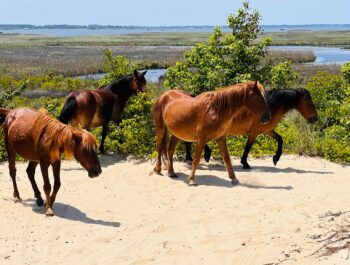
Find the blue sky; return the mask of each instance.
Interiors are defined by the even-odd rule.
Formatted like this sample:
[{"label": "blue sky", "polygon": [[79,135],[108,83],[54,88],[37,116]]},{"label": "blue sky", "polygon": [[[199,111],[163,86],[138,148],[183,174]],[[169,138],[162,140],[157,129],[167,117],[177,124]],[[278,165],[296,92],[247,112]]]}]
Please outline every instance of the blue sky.
[{"label": "blue sky", "polygon": [[[96,1],[86,0],[0,0],[0,24],[33,24],[37,25],[50,24],[83,24],[142,25],[152,26],[163,25],[225,25],[228,13],[234,13],[242,4],[242,0],[100,0]],[[350,24],[350,0],[250,0],[251,7],[258,10],[262,16],[262,24]]]}]

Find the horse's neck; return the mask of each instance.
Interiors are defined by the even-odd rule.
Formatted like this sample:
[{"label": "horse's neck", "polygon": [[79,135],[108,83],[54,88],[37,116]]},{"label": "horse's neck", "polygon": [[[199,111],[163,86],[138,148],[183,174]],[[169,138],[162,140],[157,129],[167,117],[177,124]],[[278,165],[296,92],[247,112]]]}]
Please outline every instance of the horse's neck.
[{"label": "horse's neck", "polygon": [[288,112],[296,108],[297,106],[298,101],[297,99],[297,95],[295,94],[291,95],[281,94],[279,95],[275,95],[276,98],[274,98],[274,104],[269,104],[270,110],[271,108],[272,113],[277,113],[281,115],[282,116],[286,114]]},{"label": "horse's neck", "polygon": [[107,85],[107,89],[111,91],[113,94],[118,96],[120,100],[120,104],[124,105],[125,107],[126,102],[130,97],[132,94],[132,90],[131,90],[129,81],[127,78],[123,78],[123,79],[117,81],[108,86]]}]

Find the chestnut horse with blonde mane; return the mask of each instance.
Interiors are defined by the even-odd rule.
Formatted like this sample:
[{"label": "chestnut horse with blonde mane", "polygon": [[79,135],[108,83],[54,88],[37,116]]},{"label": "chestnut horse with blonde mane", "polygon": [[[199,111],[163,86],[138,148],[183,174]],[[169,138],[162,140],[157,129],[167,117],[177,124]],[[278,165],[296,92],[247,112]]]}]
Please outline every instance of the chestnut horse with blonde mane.
[{"label": "chestnut horse with blonde mane", "polygon": [[[37,199],[36,202],[38,206],[43,206],[43,199],[35,181],[35,169],[39,163],[44,181],[44,190],[46,197],[46,215],[54,215],[52,207],[61,184],[60,179],[61,156],[64,155],[68,158],[74,157],[88,172],[89,177],[96,177],[101,174],[101,167],[96,152],[96,141],[92,134],[86,131],[62,124],[52,116],[45,110],[36,111],[28,108],[20,108],[11,110],[0,108],[0,122],[3,126],[3,130],[6,149],[8,154],[9,169],[13,184],[14,191],[13,195],[17,201],[21,201],[16,182],[16,154],[30,161],[26,171]],[[54,178],[54,185],[52,193],[50,197],[51,185],[49,180],[48,169],[51,164]]]},{"label": "chestnut horse with blonde mane", "polygon": [[195,185],[194,175],[200,159],[203,148],[206,142],[214,140],[218,143],[221,154],[223,157],[227,171],[233,185],[240,183],[235,176],[228,152],[225,137],[232,123],[232,118],[244,109],[248,109],[259,116],[260,122],[265,123],[269,122],[271,115],[269,108],[264,97],[264,88],[259,82],[248,82],[231,86],[215,91],[209,92],[205,92],[195,97],[191,97],[188,93],[178,90],[171,90],[166,92],[159,97],[155,104],[154,111],[154,118],[157,140],[157,150],[158,154],[157,161],[154,171],[157,173],[161,173],[161,161],[163,153],[166,149],[167,137],[167,129],[172,134],[166,156],[169,161],[168,170],[169,177],[177,177],[173,168],[173,156],[176,145],[180,139],[186,141],[197,142],[195,154],[189,179],[189,186]]},{"label": "chestnut horse with blonde mane", "polygon": [[[255,115],[248,110],[240,112],[232,121],[232,126],[227,134],[235,136],[248,134],[248,139],[241,160],[241,164],[243,164],[243,169],[250,169],[250,166],[247,161],[248,154],[256,138],[261,134],[269,135],[275,139],[278,144],[276,153],[273,157],[273,162],[275,166],[282,155],[283,140],[281,136],[274,130],[277,125],[285,114],[295,108],[310,124],[315,123],[318,119],[317,111],[308,90],[304,89],[275,89],[270,91],[266,91],[266,99],[272,114],[272,120],[267,124],[261,124]],[[186,142],[186,161],[192,161],[191,152],[191,143]],[[205,144],[204,151],[204,157],[207,162],[210,159],[211,149]]]}]

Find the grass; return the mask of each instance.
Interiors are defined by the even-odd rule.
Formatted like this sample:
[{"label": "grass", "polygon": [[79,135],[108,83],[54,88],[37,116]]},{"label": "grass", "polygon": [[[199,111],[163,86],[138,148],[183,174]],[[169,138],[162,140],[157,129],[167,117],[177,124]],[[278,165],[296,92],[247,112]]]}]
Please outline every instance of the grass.
[{"label": "grass", "polygon": [[[140,63],[145,68],[166,68],[183,58],[183,53],[191,47],[178,46],[174,47],[164,46],[108,46],[104,47],[98,46],[47,46],[43,47],[28,47],[4,48],[0,49],[0,74],[8,74],[16,76],[23,74],[38,75],[50,73],[59,74],[66,76],[76,76],[103,72],[103,58],[101,48],[108,48],[112,50],[115,55],[123,55],[135,63]],[[279,62],[289,59],[296,63],[311,62],[315,60],[315,56],[312,52],[294,51],[271,51],[267,58]]]},{"label": "grass", "polygon": [[[199,42],[206,41],[213,32],[195,33],[191,32],[173,33],[162,32],[160,33],[147,33],[120,35],[100,35],[78,36],[61,37],[37,35],[5,34],[0,34],[0,48],[38,47],[57,46],[192,46]],[[350,31],[287,31],[283,32],[274,32],[264,33],[259,36],[258,41],[265,37],[271,37],[274,45],[291,45],[334,46],[350,46]]]}]

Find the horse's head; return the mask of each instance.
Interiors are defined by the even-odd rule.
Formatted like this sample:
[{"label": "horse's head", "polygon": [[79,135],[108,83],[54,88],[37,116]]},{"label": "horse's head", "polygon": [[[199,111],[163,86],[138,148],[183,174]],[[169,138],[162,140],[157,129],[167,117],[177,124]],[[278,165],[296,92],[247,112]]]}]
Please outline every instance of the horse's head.
[{"label": "horse's head", "polygon": [[254,114],[259,116],[260,121],[264,124],[268,123],[271,119],[271,113],[268,105],[265,98],[264,93],[265,95],[265,90],[263,86],[257,81],[255,82],[250,82],[247,87],[247,95],[245,105],[245,107],[249,110]]},{"label": "horse's head", "polygon": [[310,94],[308,90],[304,89],[296,89],[296,90],[298,94],[298,103],[297,103],[295,108],[307,119],[309,123],[315,123],[318,119],[318,115]]},{"label": "horse's head", "polygon": [[88,171],[89,178],[93,178],[99,176],[102,172],[96,150],[97,148],[97,144],[95,139],[92,134],[86,131],[82,130],[75,130],[73,133],[74,149],[73,153],[76,160],[80,162],[84,169]]},{"label": "horse's head", "polygon": [[134,70],[134,72],[130,80],[131,84],[130,86],[134,93],[137,94],[140,92],[146,92],[146,82],[145,75],[147,71],[147,70],[140,72],[136,70]]}]

